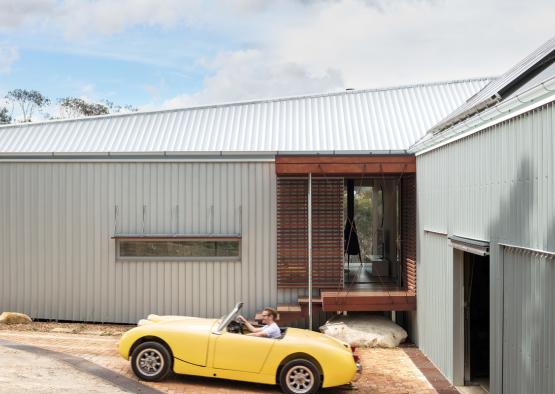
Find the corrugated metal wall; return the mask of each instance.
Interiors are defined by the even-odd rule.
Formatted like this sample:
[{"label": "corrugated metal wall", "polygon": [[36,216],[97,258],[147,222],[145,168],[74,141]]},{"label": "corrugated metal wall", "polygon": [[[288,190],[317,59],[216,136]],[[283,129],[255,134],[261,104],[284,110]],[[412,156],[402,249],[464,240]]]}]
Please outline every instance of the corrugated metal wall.
[{"label": "corrugated metal wall", "polygon": [[504,260],[504,287],[505,297],[503,342],[504,346],[503,359],[504,363],[503,383],[504,391],[508,393],[553,393],[555,389],[555,324],[552,319],[555,312],[555,286],[553,280],[555,276],[555,259],[550,259],[545,256],[532,253],[525,253],[517,249],[505,248],[503,256]]},{"label": "corrugated metal wall", "polygon": [[[418,267],[419,273],[417,339],[419,345],[449,378],[453,376],[453,367],[449,360],[453,360],[452,333],[453,305],[448,295],[453,282],[453,252],[446,249],[447,239],[440,240],[424,231],[431,231],[491,241],[490,267],[491,335],[491,387],[493,392],[522,392],[521,388],[529,386],[514,385],[510,379],[524,379],[535,382],[534,392],[555,392],[553,380],[545,379],[545,374],[554,374],[554,350],[555,311],[553,307],[554,259],[548,259],[541,264],[527,257],[512,256],[510,261],[503,264],[503,243],[555,252],[555,148],[555,105],[552,103],[425,154],[417,157],[418,251]],[[533,304],[542,308],[542,313],[532,313],[537,329],[515,331],[514,314],[528,309],[533,294]],[[536,333],[533,345],[523,346],[531,333]],[[551,349],[550,359],[543,353]],[[430,319],[446,324],[431,324]],[[507,280],[513,280],[513,285],[507,286]],[[520,375],[513,376],[518,369]]]},{"label": "corrugated metal wall", "polygon": [[[452,264],[448,264],[449,256],[453,252],[447,244],[445,236],[426,232],[422,235],[421,242],[422,247],[418,248],[419,256],[417,262],[418,282],[417,305],[418,338],[418,344],[428,356],[444,373],[450,380],[452,379],[453,359],[452,355],[445,350],[453,347],[453,319],[446,318],[452,310],[453,290],[453,280],[448,280],[453,274]],[[434,336],[430,334],[440,331],[445,335]],[[421,308],[422,303],[426,305]]]},{"label": "corrugated metal wall", "polygon": [[[276,188],[275,167],[273,163],[38,163],[0,163],[0,300],[0,310],[14,310],[26,313],[36,318],[110,322],[134,322],[150,313],[204,316],[221,316],[238,300],[245,301],[246,314],[253,314],[266,305],[275,305],[277,301],[275,236]],[[121,233],[143,233],[163,233],[242,233],[242,261],[212,262],[115,261],[115,242],[111,237],[115,230],[115,206],[118,206],[117,231]]]}]

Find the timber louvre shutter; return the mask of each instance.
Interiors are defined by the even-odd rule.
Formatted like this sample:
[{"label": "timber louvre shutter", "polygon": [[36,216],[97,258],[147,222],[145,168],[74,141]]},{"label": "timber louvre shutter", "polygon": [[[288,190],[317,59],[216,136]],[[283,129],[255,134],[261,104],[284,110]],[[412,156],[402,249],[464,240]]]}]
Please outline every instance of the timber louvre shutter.
[{"label": "timber louvre shutter", "polygon": [[[308,205],[308,178],[299,178],[277,177],[277,282],[279,288],[306,288],[308,281],[308,223],[307,219]],[[335,288],[339,285],[343,286],[343,186],[344,182],[342,178],[313,178],[312,189],[313,261],[313,284],[314,288],[329,287]]]},{"label": "timber louvre shutter", "polygon": [[416,176],[413,174],[402,176],[401,187],[401,247],[403,267],[403,284],[408,291],[416,292]]}]

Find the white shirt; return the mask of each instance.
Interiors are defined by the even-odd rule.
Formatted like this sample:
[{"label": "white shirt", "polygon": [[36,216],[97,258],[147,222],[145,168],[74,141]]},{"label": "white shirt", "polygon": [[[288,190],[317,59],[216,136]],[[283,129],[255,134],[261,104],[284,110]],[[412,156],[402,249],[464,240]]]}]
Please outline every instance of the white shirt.
[{"label": "white shirt", "polygon": [[262,329],[262,330],[266,335],[267,337],[276,339],[280,337],[281,336],[281,332],[277,324],[275,322],[268,325],[265,325]]}]

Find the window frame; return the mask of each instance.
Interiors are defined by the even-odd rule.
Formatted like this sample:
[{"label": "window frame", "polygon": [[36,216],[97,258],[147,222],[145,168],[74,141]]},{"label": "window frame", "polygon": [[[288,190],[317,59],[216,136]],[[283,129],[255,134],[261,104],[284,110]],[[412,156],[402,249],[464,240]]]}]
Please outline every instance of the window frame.
[{"label": "window frame", "polygon": [[[115,240],[115,255],[116,261],[127,261],[131,262],[135,261],[170,262],[188,261],[193,262],[218,262],[241,261],[242,257],[242,237],[238,235],[157,235],[116,235],[111,238]],[[238,252],[237,256],[176,256],[172,257],[154,256],[121,256],[121,241],[140,241],[149,242],[158,241],[162,242],[173,241],[206,241],[210,242],[219,241],[236,241],[238,244]]]}]

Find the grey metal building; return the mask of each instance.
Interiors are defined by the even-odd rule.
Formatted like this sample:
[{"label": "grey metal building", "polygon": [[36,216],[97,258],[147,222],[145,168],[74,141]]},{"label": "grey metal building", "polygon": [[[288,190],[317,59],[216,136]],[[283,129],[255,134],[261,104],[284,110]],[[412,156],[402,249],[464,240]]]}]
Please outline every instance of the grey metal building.
[{"label": "grey metal building", "polygon": [[489,384],[491,393],[555,393],[555,146],[555,37],[474,96],[452,114],[430,130],[412,149],[417,155],[417,194],[418,284],[417,315],[413,316],[413,333],[418,345],[454,384]]},{"label": "grey metal building", "polygon": [[0,310],[18,310],[35,318],[107,322],[135,322],[149,313],[206,316],[221,316],[238,300],[244,301],[249,315],[268,305],[287,303],[306,293],[306,288],[278,288],[276,280],[276,177],[275,158],[277,154],[382,155],[405,152],[430,127],[490,81],[486,78],[383,89],[352,91],[331,94],[173,110],[5,126],[0,129]]}]

